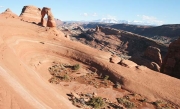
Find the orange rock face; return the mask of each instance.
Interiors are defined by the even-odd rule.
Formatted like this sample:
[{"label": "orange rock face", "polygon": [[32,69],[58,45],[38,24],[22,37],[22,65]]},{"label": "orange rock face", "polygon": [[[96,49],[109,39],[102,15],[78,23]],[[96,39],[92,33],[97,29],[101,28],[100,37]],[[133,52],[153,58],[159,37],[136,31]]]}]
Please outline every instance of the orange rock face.
[{"label": "orange rock face", "polygon": [[160,53],[160,49],[159,49],[155,47],[149,46],[146,50],[144,54],[144,56],[156,63],[160,66],[161,66],[162,62],[161,54]]},{"label": "orange rock face", "polygon": [[35,22],[39,22],[39,21],[41,18],[41,9],[37,7],[33,6],[24,6],[20,15],[20,17],[21,17],[25,20]]},{"label": "orange rock face", "polygon": [[[113,28],[105,28],[100,26],[98,29],[98,31],[104,32],[106,35],[120,35],[121,31]],[[97,29],[96,28],[96,30],[97,30]]]},{"label": "orange rock face", "polygon": [[44,17],[47,13],[48,18],[47,23],[47,27],[56,27],[56,25],[53,15],[51,11],[51,8],[43,7],[42,11],[41,12],[41,23],[43,26],[44,22]]},{"label": "orange rock face", "polygon": [[149,68],[155,71],[160,72],[160,68],[158,64],[154,62],[151,62],[151,66]]},{"label": "orange rock face", "polygon": [[178,38],[178,39],[171,43],[169,46],[168,52],[166,56],[163,61],[161,69],[161,73],[162,72],[171,76],[175,77],[180,78],[180,38]]}]

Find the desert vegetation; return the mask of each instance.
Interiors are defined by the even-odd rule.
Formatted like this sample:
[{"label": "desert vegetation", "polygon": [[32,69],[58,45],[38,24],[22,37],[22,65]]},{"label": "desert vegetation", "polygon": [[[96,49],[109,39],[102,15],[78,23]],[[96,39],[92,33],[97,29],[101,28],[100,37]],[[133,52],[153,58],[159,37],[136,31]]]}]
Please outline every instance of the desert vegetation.
[{"label": "desert vegetation", "polygon": [[[86,93],[80,92],[82,93],[68,93],[69,100],[77,107],[87,109],[93,109],[91,108],[98,109],[125,109],[123,108],[132,109],[137,109],[142,107],[146,107],[154,109],[177,109],[176,105],[167,102],[162,100],[152,101],[150,101],[145,97],[139,94],[131,93],[128,94],[123,96],[124,97],[119,97],[115,98],[117,102],[112,102],[110,99],[99,96],[98,96],[94,93]],[[96,71],[92,71],[91,72],[92,68],[87,68],[87,69],[89,73],[84,74],[80,76],[74,76],[74,74],[81,74],[80,70],[84,68],[78,63],[72,65],[68,64],[56,62],[53,62],[51,67],[49,67],[49,71],[52,76],[49,80],[50,83],[60,84],[58,83],[62,82],[66,82],[68,83],[74,81],[78,82],[82,84],[90,85],[96,88],[102,88],[100,87],[108,88],[112,86],[113,90],[119,91],[120,94],[124,89],[122,89],[121,85],[118,81],[114,83],[110,80],[109,75],[104,75],[101,73],[97,74],[98,70],[96,68]]]}]

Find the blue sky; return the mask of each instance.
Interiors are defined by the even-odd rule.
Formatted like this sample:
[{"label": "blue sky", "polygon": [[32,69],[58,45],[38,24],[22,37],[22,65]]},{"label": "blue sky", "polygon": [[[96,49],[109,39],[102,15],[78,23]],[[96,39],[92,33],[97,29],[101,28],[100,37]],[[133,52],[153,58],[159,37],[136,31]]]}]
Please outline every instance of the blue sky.
[{"label": "blue sky", "polygon": [[180,24],[180,12],[179,14],[180,8],[180,0],[15,0],[1,0],[0,3],[0,12],[3,12],[6,8],[10,8],[13,12],[19,15],[20,14],[23,7],[23,6],[28,5],[33,5],[38,7],[41,8],[45,6],[51,8],[55,18],[56,18],[60,19],[64,21],[77,20],[81,20],[90,21],[105,18],[111,18],[119,20],[138,21],[153,22],[159,24]]}]

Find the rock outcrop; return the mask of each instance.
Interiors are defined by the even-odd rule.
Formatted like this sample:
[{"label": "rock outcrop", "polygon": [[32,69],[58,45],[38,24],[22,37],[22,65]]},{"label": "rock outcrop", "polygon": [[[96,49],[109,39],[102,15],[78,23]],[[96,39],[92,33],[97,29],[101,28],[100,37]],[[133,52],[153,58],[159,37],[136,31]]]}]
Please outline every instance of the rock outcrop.
[{"label": "rock outcrop", "polygon": [[[143,65],[153,70],[158,71],[159,66],[161,66],[162,61],[161,57],[164,58],[167,52],[167,46],[161,43],[159,43],[151,39],[129,32],[121,30],[119,30],[111,28],[106,28],[99,26],[97,26],[96,29],[91,31],[90,29],[86,32],[82,33],[76,37],[72,36],[81,42],[97,49],[112,53],[122,58],[131,60],[139,65]],[[156,63],[158,64],[152,64],[152,62]],[[146,49],[148,51],[145,53]],[[150,47],[148,46],[152,46],[152,48]],[[146,54],[146,56],[143,55]]]},{"label": "rock outcrop", "polygon": [[160,66],[161,66],[162,62],[161,54],[160,53],[160,49],[156,47],[150,46],[146,49],[146,50],[144,54],[144,55],[147,59],[151,60],[156,63]]},{"label": "rock outcrop", "polygon": [[119,30],[112,28],[106,28],[100,27],[96,27],[96,31],[100,31],[105,33],[107,35],[120,35],[120,30]]},{"label": "rock outcrop", "polygon": [[56,27],[56,23],[54,19],[53,15],[51,11],[51,8],[45,7],[44,6],[41,12],[41,23],[43,26],[45,22],[44,17],[47,13],[48,18],[47,23],[47,27]]},{"label": "rock outcrop", "polygon": [[137,66],[137,64],[129,60],[121,60],[119,64],[122,66],[130,68],[133,67]]},{"label": "rock outcrop", "polygon": [[168,52],[166,56],[163,61],[162,65],[161,70],[162,73],[167,74],[174,77],[179,78],[180,78],[180,38],[179,38],[173,42],[169,45]]},{"label": "rock outcrop", "polygon": [[99,29],[99,25],[98,27],[97,25],[95,31],[97,32],[101,31]]},{"label": "rock outcrop", "polygon": [[16,18],[17,18],[19,17],[15,14],[8,8],[9,9],[7,9],[1,14],[7,17]]},{"label": "rock outcrop", "polygon": [[115,55],[114,55],[110,58],[110,62],[113,63],[117,64],[118,63],[121,61],[121,58]]},{"label": "rock outcrop", "polygon": [[65,37],[70,40],[70,36],[67,34],[65,34]]},{"label": "rock outcrop", "polygon": [[33,6],[24,6],[20,15],[21,18],[22,16],[22,19],[30,22],[39,22],[41,18],[41,9],[37,7]]},{"label": "rock outcrop", "polygon": [[160,67],[157,63],[153,62],[151,62],[151,64],[149,68],[155,71],[160,72]]}]

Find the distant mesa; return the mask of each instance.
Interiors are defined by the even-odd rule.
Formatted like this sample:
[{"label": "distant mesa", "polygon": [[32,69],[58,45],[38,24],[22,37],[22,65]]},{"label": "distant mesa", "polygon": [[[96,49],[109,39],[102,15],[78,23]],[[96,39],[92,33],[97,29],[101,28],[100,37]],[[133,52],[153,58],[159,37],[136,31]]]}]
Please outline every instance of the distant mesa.
[{"label": "distant mesa", "polygon": [[1,15],[2,15],[8,18],[19,18],[17,17],[19,16],[14,13],[13,13],[9,8],[5,10]]},{"label": "distant mesa", "polygon": [[33,22],[34,22],[38,23],[41,19],[41,9],[37,7],[33,6],[24,6],[20,15],[21,18],[26,21]]},{"label": "distant mesa", "polygon": [[120,30],[119,30],[112,28],[105,28],[101,26],[100,27],[98,26],[97,25],[95,31],[98,32],[102,32],[106,34],[107,35],[120,35]]}]

